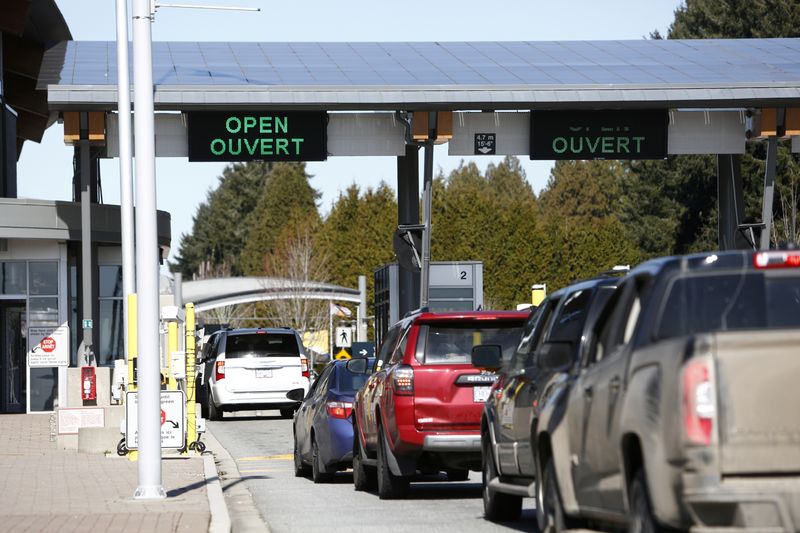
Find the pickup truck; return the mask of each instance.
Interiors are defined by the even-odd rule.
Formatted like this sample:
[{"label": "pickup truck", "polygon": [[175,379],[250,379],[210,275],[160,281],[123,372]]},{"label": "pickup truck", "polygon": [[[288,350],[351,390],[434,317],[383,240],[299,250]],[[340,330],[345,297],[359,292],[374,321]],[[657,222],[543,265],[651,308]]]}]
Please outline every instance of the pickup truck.
[{"label": "pickup truck", "polygon": [[576,377],[570,389],[562,424],[537,432],[535,453],[540,492],[537,514],[543,531],[559,530],[572,517],[627,525],[630,531],[659,531],[663,526],[694,531],[798,531],[800,524],[800,254],[796,250],[754,252],[717,252],[652,260],[638,266],[621,282],[587,335]]},{"label": "pickup truck", "polygon": [[374,367],[368,369],[364,359],[348,362],[348,370],[371,373],[365,384],[357,393],[354,402],[353,477],[356,490],[366,490],[376,484],[380,499],[400,498],[406,494],[411,478],[418,473],[435,474],[444,471],[449,481],[466,481],[470,470],[479,470],[481,465],[480,422],[483,404],[496,377],[494,373],[482,372],[472,366],[472,350],[475,345],[486,344],[498,346],[506,359],[510,358],[529,312],[500,311],[431,312],[421,311],[408,316],[389,329],[378,353]]}]

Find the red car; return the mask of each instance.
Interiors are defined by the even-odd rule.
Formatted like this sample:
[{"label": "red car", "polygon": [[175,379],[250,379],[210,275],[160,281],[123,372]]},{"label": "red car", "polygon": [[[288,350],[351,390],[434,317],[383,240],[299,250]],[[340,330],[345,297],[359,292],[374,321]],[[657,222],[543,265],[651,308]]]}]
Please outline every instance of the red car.
[{"label": "red car", "polygon": [[407,492],[410,479],[418,473],[431,474],[445,471],[449,480],[465,481],[471,470],[478,471],[481,467],[480,419],[484,403],[496,376],[476,369],[471,363],[472,346],[484,344],[500,345],[505,360],[509,359],[518,344],[523,324],[529,312],[481,311],[438,313],[422,311],[404,318],[388,331],[372,368],[363,360],[352,360],[347,364],[352,371],[372,373],[354,399],[354,440],[353,465],[355,490],[366,490],[376,485],[381,499],[400,498]]}]

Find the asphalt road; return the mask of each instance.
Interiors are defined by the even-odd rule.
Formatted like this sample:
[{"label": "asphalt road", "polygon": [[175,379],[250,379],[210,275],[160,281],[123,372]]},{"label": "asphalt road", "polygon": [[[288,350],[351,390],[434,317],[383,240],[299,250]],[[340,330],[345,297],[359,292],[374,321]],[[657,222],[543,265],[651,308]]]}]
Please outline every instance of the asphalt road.
[{"label": "asphalt road", "polygon": [[518,523],[494,524],[483,519],[480,480],[480,473],[473,473],[467,482],[446,482],[443,478],[432,478],[431,482],[412,483],[408,499],[396,501],[382,501],[373,493],[354,492],[352,484],[352,476],[349,472],[338,473],[333,484],[314,484],[310,479],[294,477],[292,459],[292,421],[279,418],[276,411],[227,413],[222,422],[207,422],[214,435],[233,457],[260,513],[273,533],[321,531],[330,532],[342,531],[441,532],[507,532],[536,530],[533,498],[524,500],[522,518]]}]

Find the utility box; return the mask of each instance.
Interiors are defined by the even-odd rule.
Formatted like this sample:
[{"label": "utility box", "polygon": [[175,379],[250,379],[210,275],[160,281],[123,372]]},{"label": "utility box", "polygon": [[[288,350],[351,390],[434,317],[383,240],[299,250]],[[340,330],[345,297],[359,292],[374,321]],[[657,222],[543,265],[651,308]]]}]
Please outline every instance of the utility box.
[{"label": "utility box", "polygon": [[[483,305],[483,265],[481,261],[461,261],[457,262],[430,262],[428,309],[433,312],[476,310]],[[400,307],[399,282],[400,267],[397,263],[385,265],[375,271],[375,326],[376,346],[380,347],[383,337],[390,327],[402,318]]]}]

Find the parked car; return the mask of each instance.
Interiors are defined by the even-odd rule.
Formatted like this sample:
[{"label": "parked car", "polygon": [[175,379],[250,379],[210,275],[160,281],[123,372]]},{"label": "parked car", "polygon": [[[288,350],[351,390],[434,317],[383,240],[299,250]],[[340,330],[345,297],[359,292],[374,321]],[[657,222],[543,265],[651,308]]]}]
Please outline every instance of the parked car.
[{"label": "parked car", "polygon": [[[355,490],[365,490],[377,482],[378,495],[383,499],[402,497],[407,491],[411,477],[418,472],[430,474],[445,471],[449,480],[467,480],[470,470],[480,469],[480,419],[483,403],[496,376],[492,373],[478,371],[471,364],[472,346],[480,344],[497,344],[508,358],[513,352],[528,312],[482,311],[439,313],[420,311],[412,314],[390,328],[386,335],[367,383],[356,395],[354,409],[353,469]],[[366,366],[353,360],[349,366]]]},{"label": "parked car", "polygon": [[[553,426],[559,423],[558,413],[563,412],[564,392],[574,378],[574,368],[577,362],[585,328],[596,316],[597,311],[613,292],[619,281],[617,277],[605,276],[574,283],[549,295],[534,311],[526,323],[518,345],[509,363],[503,367],[485,405],[481,425],[484,516],[491,521],[509,521],[518,519],[521,511],[522,498],[536,496],[536,480],[538,476],[532,444],[538,425]],[[499,351],[493,354],[489,351],[480,358],[477,353],[473,356],[473,364],[483,368],[497,369],[502,363]],[[476,352],[490,346],[476,348]]]},{"label": "parked car", "polygon": [[206,414],[210,420],[221,420],[225,411],[264,409],[279,409],[283,418],[291,418],[309,389],[309,375],[308,362],[300,336],[295,330],[287,328],[258,328],[221,330],[211,335],[202,350],[199,364],[202,368],[197,380],[198,400],[204,404]]},{"label": "parked car", "polygon": [[[352,465],[353,436],[352,413],[354,396],[367,380],[365,373],[354,373],[347,369],[346,360],[335,360],[328,364],[312,386],[300,407],[295,413],[293,426],[294,444],[294,468],[296,476],[306,475],[310,466],[313,482],[318,483],[331,481],[336,471],[347,469]],[[371,364],[375,359],[369,359],[364,361]]]},{"label": "parked car", "polygon": [[535,453],[538,471],[543,473],[540,503],[543,527],[558,530],[568,516],[626,524],[631,531],[657,531],[663,526],[692,531],[797,531],[800,525],[800,389],[797,385],[800,369],[800,251],[709,253],[652,260],[636,268],[623,280],[589,332],[574,385],[570,388],[561,433],[540,432]]}]

